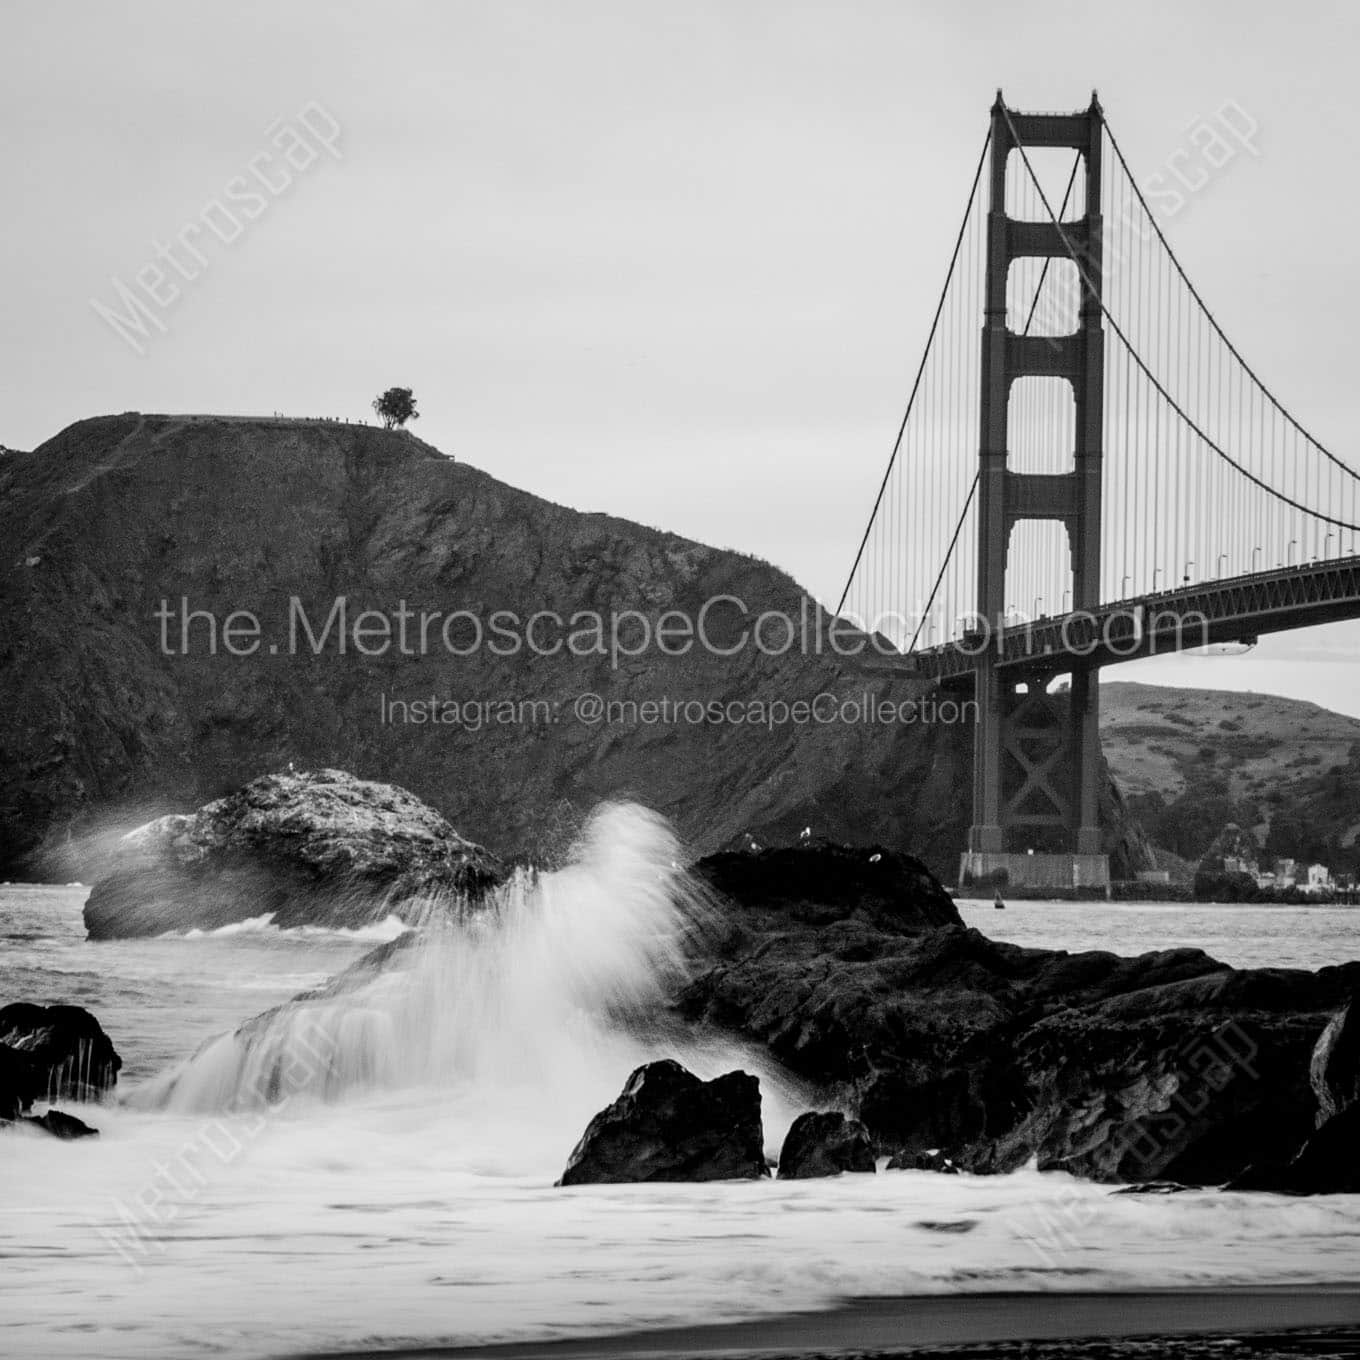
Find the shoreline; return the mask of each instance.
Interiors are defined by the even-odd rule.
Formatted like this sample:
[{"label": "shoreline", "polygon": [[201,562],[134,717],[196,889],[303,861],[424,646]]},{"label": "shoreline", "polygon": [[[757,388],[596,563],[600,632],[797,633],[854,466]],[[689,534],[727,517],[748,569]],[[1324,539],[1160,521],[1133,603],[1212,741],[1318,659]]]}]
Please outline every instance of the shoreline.
[{"label": "shoreline", "polygon": [[[1002,1344],[1019,1349],[1031,1342],[1054,1343],[1044,1353],[1077,1358],[1090,1352],[1090,1346],[1119,1340],[1146,1347],[1159,1337],[1208,1342],[1280,1341],[1296,1353],[1360,1355],[1360,1284],[1337,1283],[1328,1285],[1218,1287],[1203,1289],[914,1295],[850,1299],[834,1308],[802,1313],[786,1313],[728,1323],[703,1323],[559,1340],[373,1349],[309,1352],[295,1360],[337,1360],[379,1356],[404,1360],[586,1360],[590,1357],[662,1357],[819,1356],[839,1353],[924,1356],[939,1347],[957,1348]],[[1270,1354],[1274,1351],[1234,1350],[1237,1355]],[[1325,1348],[1298,1347],[1312,1338]]]}]

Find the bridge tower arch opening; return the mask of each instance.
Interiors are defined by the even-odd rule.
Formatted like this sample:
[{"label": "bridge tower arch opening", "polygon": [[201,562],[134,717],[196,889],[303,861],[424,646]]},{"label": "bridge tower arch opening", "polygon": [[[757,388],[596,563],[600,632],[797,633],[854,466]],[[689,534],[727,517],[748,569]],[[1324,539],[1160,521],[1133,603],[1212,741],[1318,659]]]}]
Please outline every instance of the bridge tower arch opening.
[{"label": "bridge tower arch opening", "polygon": [[[1007,110],[999,93],[992,111],[981,388],[978,506],[977,613],[998,633],[1012,608],[1011,543],[1016,526],[1035,520],[1060,523],[1070,557],[1070,588],[1045,613],[1092,610],[1100,601],[1103,393],[1101,161],[1103,116],[1095,96],[1086,110],[1075,114],[1025,114]],[[1046,886],[1098,887],[1108,885],[1108,861],[1101,851],[1097,672],[1070,656],[1031,671],[999,668],[985,651],[975,669],[979,714],[975,740],[973,820],[961,868],[961,882],[994,877]],[[1030,460],[1017,460],[1013,392],[1033,379],[1058,380],[1070,389],[1070,450],[1053,451],[1064,471],[1023,470]],[[1012,277],[1017,262],[1062,261],[1074,269],[1080,290],[1073,329],[1055,334],[1016,329]],[[1073,179],[1079,210],[1064,214],[1051,196],[1047,200],[1062,223],[1009,216],[1007,188],[1023,149],[1061,149],[1081,157]],[[1071,673],[1066,693],[1049,693],[1048,682],[1057,670]]]}]

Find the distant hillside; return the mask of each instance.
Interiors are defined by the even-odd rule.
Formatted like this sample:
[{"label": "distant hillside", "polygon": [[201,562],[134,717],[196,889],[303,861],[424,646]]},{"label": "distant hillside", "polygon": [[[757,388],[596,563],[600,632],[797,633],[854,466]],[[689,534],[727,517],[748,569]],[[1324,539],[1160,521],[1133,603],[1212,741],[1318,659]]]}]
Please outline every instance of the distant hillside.
[{"label": "distant hillside", "polygon": [[1110,769],[1135,815],[1154,842],[1183,857],[1196,861],[1228,821],[1250,827],[1272,855],[1328,859],[1338,868],[1360,862],[1360,722],[1304,701],[1251,693],[1160,687],[1109,681],[1101,686],[1102,744]]},{"label": "distant hillside", "polygon": [[[692,619],[707,599],[728,594],[746,602],[745,620],[730,607],[714,616],[720,643],[763,610],[817,611],[790,577],[760,561],[604,515],[569,510],[510,487],[406,434],[343,424],[129,414],[79,422],[36,449],[0,461],[0,876],[81,875],[85,833],[161,811],[193,807],[269,770],[327,765],[403,785],[442,810],[462,832],[507,854],[541,851],[567,836],[582,813],[602,798],[637,797],[674,819],[696,850],[711,850],[751,831],[758,839],[795,840],[804,827],[836,839],[910,847],[953,875],[967,817],[971,728],[853,723],[778,725],[631,720],[589,726],[569,709],[582,693],[624,703],[812,700],[819,694],[901,700],[923,691],[922,683],[826,655],[662,655],[655,649],[617,665],[598,655],[452,655],[438,643],[420,655],[208,655],[202,628],[189,655],[162,655],[156,612],[164,599],[218,616],[250,609],[279,637],[290,596],[298,596],[319,629],[335,597],[346,596],[351,619],[364,609],[517,614],[684,610]],[[383,701],[566,705],[549,720],[479,726],[383,724]]]}]

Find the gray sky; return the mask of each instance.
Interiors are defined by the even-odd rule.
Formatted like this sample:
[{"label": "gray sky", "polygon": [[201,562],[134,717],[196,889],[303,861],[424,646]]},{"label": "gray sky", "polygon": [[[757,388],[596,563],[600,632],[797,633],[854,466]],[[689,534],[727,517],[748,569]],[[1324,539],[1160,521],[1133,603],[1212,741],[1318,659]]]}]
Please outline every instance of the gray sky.
[{"label": "gray sky", "polygon": [[[1354,76],[1360,8],[1347,3],[1079,4],[444,3],[8,3],[0,14],[0,41],[10,58],[1,92],[5,323],[0,346],[0,443],[29,448],[79,417],[123,409],[366,415],[372,395],[393,382],[416,389],[421,437],[503,479],[570,506],[608,511],[774,560],[819,596],[836,598],[895,431],[998,84],[1015,108],[1081,108],[1094,86],[1137,174],[1152,174],[1186,143],[1186,128],[1233,100],[1259,124],[1260,157],[1238,157],[1165,227],[1193,278],[1249,361],[1322,439],[1360,466],[1360,396],[1354,376],[1353,319],[1360,311],[1351,172],[1360,95]],[[191,271],[138,356],[90,306],[115,294],[251,166],[310,105],[309,126],[339,125],[337,156],[316,151],[229,245],[200,231]],[[1123,666],[1117,678],[1278,690],[1360,713],[1354,627],[1267,640],[1252,658]]]}]

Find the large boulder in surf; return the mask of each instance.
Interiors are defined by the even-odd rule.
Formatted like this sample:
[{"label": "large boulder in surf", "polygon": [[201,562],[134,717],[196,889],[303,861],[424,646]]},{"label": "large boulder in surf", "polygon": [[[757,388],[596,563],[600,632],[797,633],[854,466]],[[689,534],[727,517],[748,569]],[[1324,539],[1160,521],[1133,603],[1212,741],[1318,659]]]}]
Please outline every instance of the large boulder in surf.
[{"label": "large boulder in surf", "polygon": [[[768,884],[715,875],[711,859],[697,868],[728,900],[718,914],[734,928],[711,937],[676,1005],[685,1018],[764,1045],[779,1062],[860,1118],[878,1150],[909,1166],[928,1154],[971,1172],[1005,1172],[1030,1163],[1108,1182],[1167,1180],[1217,1185],[1256,1165],[1287,1163],[1315,1129],[1318,1103],[1310,1081],[1310,1058],[1333,1014],[1360,988],[1360,962],[1320,970],[1234,969],[1195,949],[1171,949],[1127,959],[1108,952],[1069,953],[1000,943],[957,923],[934,927],[867,904],[808,873],[785,880],[783,902]],[[810,871],[824,850],[802,851]]]},{"label": "large boulder in surf", "polygon": [[[114,1086],[123,1062],[97,1019],[82,1007],[67,1005],[42,1006],[29,1003],[13,1003],[0,1009],[0,1117],[10,1117],[28,1108],[34,1100],[95,1100]],[[18,1109],[6,1114],[18,1101]]]},{"label": "large boulder in surf", "polygon": [[271,913],[275,926],[359,927],[393,915],[414,925],[448,906],[474,901],[504,878],[505,870],[494,854],[460,836],[440,814],[403,789],[328,769],[266,775],[191,814],[163,816],[117,841],[109,868],[95,881],[84,909],[85,926],[91,938],[142,936],[193,928],[210,929]]},{"label": "large boulder in surf", "polygon": [[565,1186],[594,1183],[754,1179],[769,1175],[764,1158],[759,1079],[737,1070],[705,1082],[672,1059],[646,1064],[632,1072],[619,1098],[594,1117],[571,1155],[558,1184]]},{"label": "large boulder in surf", "polygon": [[0,1045],[0,1124],[17,1119],[32,1106],[33,1102],[43,1096],[46,1088],[44,1074],[37,1065],[16,1049]]},{"label": "large boulder in surf", "polygon": [[780,1179],[800,1179],[833,1176],[845,1172],[875,1172],[873,1143],[863,1125],[839,1112],[808,1112],[796,1118],[785,1139],[779,1156],[778,1175]]},{"label": "large boulder in surf", "polygon": [[99,1131],[78,1118],[59,1110],[49,1109],[43,1115],[26,1117],[18,1121],[20,1126],[38,1129],[62,1141],[72,1141],[89,1137],[98,1136]]}]

